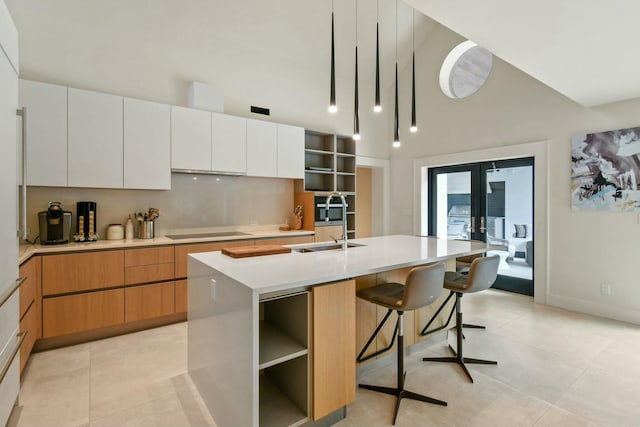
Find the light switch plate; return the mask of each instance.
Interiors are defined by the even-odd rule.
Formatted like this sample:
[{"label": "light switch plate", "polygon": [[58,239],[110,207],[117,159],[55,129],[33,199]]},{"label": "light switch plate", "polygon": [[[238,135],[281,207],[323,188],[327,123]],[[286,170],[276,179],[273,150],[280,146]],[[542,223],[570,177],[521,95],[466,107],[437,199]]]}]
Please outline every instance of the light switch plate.
[{"label": "light switch plate", "polygon": [[216,297],[217,291],[217,283],[215,279],[211,279],[211,297],[214,301],[218,298]]}]

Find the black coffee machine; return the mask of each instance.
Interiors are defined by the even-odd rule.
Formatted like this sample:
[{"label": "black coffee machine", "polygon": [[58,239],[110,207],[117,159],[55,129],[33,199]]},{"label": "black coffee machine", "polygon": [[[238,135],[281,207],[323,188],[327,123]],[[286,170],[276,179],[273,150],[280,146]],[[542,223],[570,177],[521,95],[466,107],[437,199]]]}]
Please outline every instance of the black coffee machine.
[{"label": "black coffee machine", "polygon": [[47,245],[68,243],[71,232],[71,226],[72,216],[71,212],[64,211],[60,202],[54,201],[49,202],[47,210],[38,213],[39,221],[40,240],[42,244]]}]

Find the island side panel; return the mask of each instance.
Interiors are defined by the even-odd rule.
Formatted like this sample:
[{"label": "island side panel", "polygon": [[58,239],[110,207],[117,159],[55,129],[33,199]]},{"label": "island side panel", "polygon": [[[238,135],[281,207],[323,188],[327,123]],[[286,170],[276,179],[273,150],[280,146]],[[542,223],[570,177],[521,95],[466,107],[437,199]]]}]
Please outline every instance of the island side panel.
[{"label": "island side panel", "polygon": [[257,339],[257,300],[250,289],[216,270],[189,256],[188,265],[188,370],[191,377],[218,427],[237,427],[257,426],[257,352],[255,343]]}]

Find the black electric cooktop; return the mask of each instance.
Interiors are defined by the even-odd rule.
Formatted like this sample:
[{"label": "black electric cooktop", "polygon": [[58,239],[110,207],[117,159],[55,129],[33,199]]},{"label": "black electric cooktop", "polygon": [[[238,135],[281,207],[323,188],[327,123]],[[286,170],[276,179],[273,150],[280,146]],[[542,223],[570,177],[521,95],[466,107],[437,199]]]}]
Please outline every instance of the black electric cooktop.
[{"label": "black electric cooktop", "polygon": [[226,232],[216,232],[204,233],[188,234],[168,235],[164,236],[173,240],[187,239],[198,238],[221,237],[229,237],[246,235],[250,235],[250,233],[241,232],[235,231],[230,231]]}]

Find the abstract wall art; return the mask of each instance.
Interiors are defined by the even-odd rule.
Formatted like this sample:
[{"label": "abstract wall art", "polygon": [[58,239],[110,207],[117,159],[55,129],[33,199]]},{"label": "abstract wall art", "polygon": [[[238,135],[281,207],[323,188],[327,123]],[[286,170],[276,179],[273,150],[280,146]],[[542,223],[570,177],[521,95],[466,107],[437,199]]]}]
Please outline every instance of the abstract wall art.
[{"label": "abstract wall art", "polygon": [[640,211],[640,189],[638,185],[640,181],[640,127],[631,128],[588,134],[576,135],[572,137],[572,177],[571,190],[572,208],[582,210],[636,211]]}]

